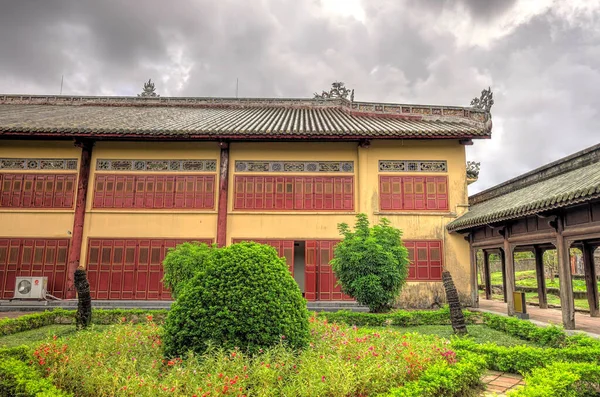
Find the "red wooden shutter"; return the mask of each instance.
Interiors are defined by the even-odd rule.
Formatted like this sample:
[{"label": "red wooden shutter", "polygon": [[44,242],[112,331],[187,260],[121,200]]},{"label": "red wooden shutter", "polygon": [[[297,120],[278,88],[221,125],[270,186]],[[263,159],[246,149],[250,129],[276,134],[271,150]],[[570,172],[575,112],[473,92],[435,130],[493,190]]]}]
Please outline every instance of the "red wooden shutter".
[{"label": "red wooden shutter", "polygon": [[215,203],[215,176],[204,176],[205,183],[203,208],[210,209],[214,209]]},{"label": "red wooden shutter", "polygon": [[136,270],[135,293],[135,299],[140,299],[145,300],[147,296],[147,289],[149,268],[150,256],[150,240],[140,240],[138,243],[138,260]]},{"label": "red wooden shutter", "polygon": [[407,280],[415,280],[416,278],[416,274],[415,253],[415,242],[411,241],[404,241],[404,244],[408,251],[408,257],[410,262],[409,266],[409,270]]},{"label": "red wooden shutter", "polygon": [[100,240],[90,239],[88,243],[88,248],[87,263],[86,268],[88,281],[90,285],[90,290],[92,299],[96,299],[96,292],[98,288],[99,264],[99,257],[101,242]]},{"label": "red wooden shutter", "polygon": [[[27,208],[32,207],[34,203],[34,189],[35,175],[27,174],[23,176],[23,186],[22,207]],[[71,185],[70,189],[68,182],[70,178],[73,178],[73,176],[69,176],[67,180],[66,193],[65,191],[66,199],[65,206],[72,207],[72,200],[73,188]],[[71,199],[69,203],[69,193],[71,195]]]},{"label": "red wooden shutter", "polygon": [[244,205],[244,209],[254,209],[254,199],[255,177],[246,177],[245,180],[245,184]]},{"label": "red wooden shutter", "polygon": [[303,208],[307,210],[315,210],[314,191],[314,177],[305,177],[303,181]]},{"label": "red wooden shutter", "polygon": [[162,274],[162,261],[164,258],[164,240],[152,240],[150,247],[150,260],[148,270],[148,280],[146,285],[147,291],[147,300],[157,300],[160,298],[160,294]]},{"label": "red wooden shutter", "polygon": [[109,299],[122,299],[123,283],[124,268],[125,244],[124,240],[115,240],[113,249],[109,279]]},{"label": "red wooden shutter", "polygon": [[332,256],[332,246],[330,241],[318,241],[318,300],[341,300],[341,292],[336,294],[334,291],[335,278],[329,262]]},{"label": "red wooden shutter", "polygon": [[324,187],[323,178],[321,177],[315,177],[314,180],[314,209],[317,210],[322,210],[325,208],[324,205]]},{"label": "red wooden shutter", "polygon": [[264,200],[265,192],[265,184],[264,177],[254,177],[254,199],[252,203],[252,208],[257,209],[265,209],[265,198]]},{"label": "red wooden shutter", "polygon": [[135,297],[136,268],[137,258],[137,240],[125,240],[124,251],[124,259],[122,283],[121,299],[134,299]]},{"label": "red wooden shutter", "polygon": [[176,208],[175,199],[175,195],[176,177],[172,175],[167,175],[169,176],[165,176],[165,187],[164,204],[164,208],[169,209]]},{"label": "red wooden shutter", "polygon": [[294,208],[294,178],[292,177],[286,177],[285,180],[285,209],[288,210],[293,210]]},{"label": "red wooden shutter", "polygon": [[275,209],[275,177],[265,177],[265,187],[264,204],[263,208],[267,210]]},{"label": "red wooden shutter", "polygon": [[245,189],[246,178],[242,176],[237,176],[235,177],[234,208],[237,209],[245,209],[244,203],[245,203],[244,197]]},{"label": "red wooden shutter", "polygon": [[115,184],[114,203],[113,208],[123,208],[125,203],[125,187],[126,177],[122,175],[116,175],[115,178]]},{"label": "red wooden shutter", "polygon": [[[6,285],[7,265],[9,245],[9,239],[0,239],[0,299],[9,299],[13,296],[8,297],[7,292],[5,286]],[[0,174],[0,184],[2,181],[2,177]]]},{"label": "red wooden shutter", "polygon": [[[19,174],[15,175],[13,180],[12,199],[13,207],[22,207],[22,201],[21,203],[24,175],[22,174]],[[50,199],[50,201],[50,207],[52,204]]]},{"label": "red wooden shutter", "polygon": [[305,246],[305,298],[309,301],[315,301],[317,298],[317,249],[318,241],[306,241]]},{"label": "red wooden shutter", "polygon": [[435,179],[436,189],[436,193],[437,209],[441,210],[445,210],[449,209],[448,198],[448,178],[445,176],[441,177],[436,177]]},{"label": "red wooden shutter", "polygon": [[293,209],[298,210],[305,209],[304,204],[304,177],[293,177],[293,186],[294,186],[293,190],[294,198]]}]

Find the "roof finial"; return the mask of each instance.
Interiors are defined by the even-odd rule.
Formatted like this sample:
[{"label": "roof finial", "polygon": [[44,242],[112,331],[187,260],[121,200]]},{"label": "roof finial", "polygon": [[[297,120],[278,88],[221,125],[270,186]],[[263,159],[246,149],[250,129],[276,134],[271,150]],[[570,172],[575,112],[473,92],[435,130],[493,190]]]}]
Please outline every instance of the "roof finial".
[{"label": "roof finial", "polygon": [[147,83],[144,83],[143,89],[142,93],[137,95],[139,97],[158,97],[161,95],[156,94],[155,89],[155,84],[151,82],[150,78]]},{"label": "roof finial", "polygon": [[475,98],[472,100],[470,105],[474,108],[483,110],[488,113],[490,113],[491,107],[494,105],[493,94],[490,87],[486,90],[482,90],[480,98]]},{"label": "roof finial", "polygon": [[350,100],[353,101],[354,95],[354,90],[349,90],[351,89],[346,88],[343,82],[336,81],[332,83],[332,87],[329,92],[324,91],[320,94],[314,92],[314,99],[323,99],[338,98],[347,99],[349,94],[351,94]]}]

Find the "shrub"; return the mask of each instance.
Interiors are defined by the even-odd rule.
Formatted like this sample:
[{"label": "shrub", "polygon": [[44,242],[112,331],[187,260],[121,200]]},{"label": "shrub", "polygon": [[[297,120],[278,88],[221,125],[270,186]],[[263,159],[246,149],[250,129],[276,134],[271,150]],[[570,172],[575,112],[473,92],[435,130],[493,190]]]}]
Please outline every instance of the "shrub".
[{"label": "shrub", "polygon": [[380,224],[369,228],[369,222],[365,214],[358,214],[355,230],[351,231],[347,224],[343,223],[339,225],[339,231],[344,237],[342,241],[336,245],[334,258],[331,262],[334,271],[343,292],[353,297],[360,303],[369,307],[371,312],[385,312],[389,309],[400,292],[407,278],[409,265],[408,252],[401,240],[401,231],[391,226],[387,219],[382,219]]},{"label": "shrub", "polygon": [[393,389],[387,394],[387,397],[438,397],[464,395],[480,385],[480,378],[485,368],[485,360],[475,354],[469,353],[462,353],[458,362],[454,366],[444,362],[437,363],[426,370],[420,378],[406,384],[402,387]]},{"label": "shrub", "polygon": [[163,282],[166,288],[170,289],[173,297],[176,298],[183,285],[193,278],[197,273],[203,269],[205,260],[210,250],[209,246],[203,243],[191,242],[186,242],[179,245],[174,249],[169,250],[163,262],[164,272]]},{"label": "shrub", "polygon": [[[316,315],[319,317],[326,318],[331,322],[344,323],[344,324],[360,326],[381,326],[390,325],[406,327],[407,326],[432,325],[450,325],[450,311],[447,306],[438,310],[420,310],[410,311],[400,310],[387,313],[364,313],[348,311],[326,312],[321,312]],[[467,324],[474,324],[481,320],[481,312],[462,311]]]},{"label": "shrub", "polygon": [[560,361],[592,363],[596,365],[600,365],[600,348],[587,346],[574,346],[562,348],[548,348],[534,347],[522,345],[510,347],[501,346],[491,343],[479,344],[467,339],[453,339],[452,344],[453,348],[462,351],[469,351],[481,355],[486,359],[488,368],[501,371],[515,373],[527,373],[536,368],[544,367],[554,362]]},{"label": "shrub", "polygon": [[15,358],[10,357],[0,360],[0,396],[7,396],[34,397],[64,397],[71,396],[71,394],[60,390],[55,387],[49,379],[43,378],[38,370]]},{"label": "shrub", "polygon": [[509,394],[510,396],[519,397],[531,397],[554,396],[560,397],[575,396],[598,396],[600,392],[600,365],[589,363],[572,363],[558,362],[552,364],[545,368],[534,369],[531,373],[525,376],[526,385]]},{"label": "shrub", "polygon": [[165,351],[168,356],[176,356],[184,354],[191,350],[197,353],[203,353],[210,343],[232,349],[236,347],[254,352],[282,341],[295,348],[301,348],[308,343],[309,336],[306,303],[302,296],[298,286],[292,277],[283,259],[279,258],[274,248],[259,244],[245,242],[213,250],[205,262],[205,268],[197,275],[181,290],[166,319],[164,329],[165,341]]},{"label": "shrub", "polygon": [[497,315],[484,312],[483,316],[485,325],[489,327],[523,339],[531,341],[543,346],[557,347],[564,346],[568,338],[565,332],[560,327],[552,325],[545,327],[540,327],[534,324],[529,321],[516,318]]}]

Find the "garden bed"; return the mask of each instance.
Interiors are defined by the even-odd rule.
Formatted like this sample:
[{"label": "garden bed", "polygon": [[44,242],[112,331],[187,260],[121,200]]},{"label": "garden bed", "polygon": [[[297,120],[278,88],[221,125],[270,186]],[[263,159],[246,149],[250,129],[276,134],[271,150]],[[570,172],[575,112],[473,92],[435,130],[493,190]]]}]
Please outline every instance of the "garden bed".
[{"label": "garden bed", "polygon": [[[526,387],[514,393],[519,396],[532,396],[547,388],[542,381],[546,376],[555,379],[552,390],[572,392],[575,396],[600,387],[593,377],[600,362],[600,341],[582,336],[568,336],[558,327],[539,328],[527,321],[487,314],[465,312],[471,337],[457,338],[450,335],[448,309],[434,311],[396,312],[384,314],[341,312],[320,314],[311,318],[311,346],[299,353],[285,347],[285,337],[280,345],[251,357],[239,350],[227,351],[211,349],[202,357],[166,359],[162,355],[159,323],[166,312],[160,311],[151,315],[151,322],[143,311],[94,312],[96,321],[115,324],[75,333],[73,325],[61,325],[73,317],[71,312],[48,312],[0,322],[0,332],[13,335],[0,337],[0,346],[10,338],[17,338],[31,346],[0,350],[0,395],[33,396],[44,389],[48,395],[103,396],[152,396],[159,395],[184,396],[249,395],[280,396],[454,396],[480,392],[479,377],[486,368],[524,374],[528,383]],[[24,323],[38,329],[23,332]],[[43,344],[35,343],[37,338],[47,339]],[[51,332],[62,335],[52,339]]]}]

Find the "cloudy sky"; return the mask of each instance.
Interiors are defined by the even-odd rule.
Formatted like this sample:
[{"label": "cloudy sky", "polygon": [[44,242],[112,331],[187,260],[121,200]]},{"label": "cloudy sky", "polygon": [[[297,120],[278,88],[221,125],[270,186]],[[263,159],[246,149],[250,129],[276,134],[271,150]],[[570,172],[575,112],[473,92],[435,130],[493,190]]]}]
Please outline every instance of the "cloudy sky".
[{"label": "cloudy sky", "polygon": [[480,181],[470,187],[471,194],[600,141],[600,0],[217,0],[147,0],[143,2],[128,0],[0,0],[0,93],[57,94],[64,74],[63,95],[134,95],[141,91],[142,82],[150,78],[156,81],[157,92],[164,96],[234,96],[238,77],[240,97],[305,97],[329,87],[331,81],[340,80],[356,90],[355,100],[428,104],[468,105],[470,100],[490,85],[494,93],[492,140],[478,141],[468,149],[468,159],[481,162]]}]

